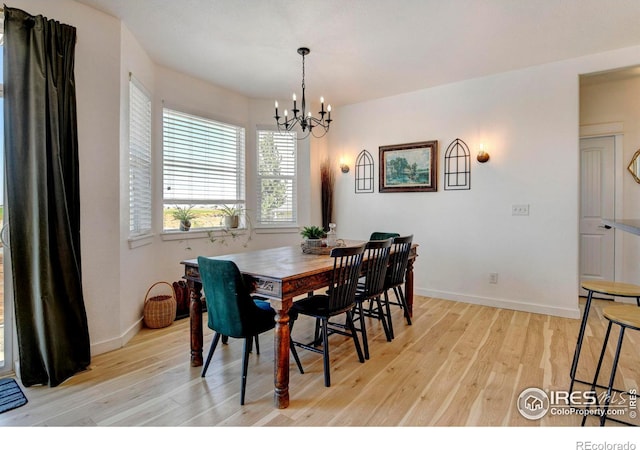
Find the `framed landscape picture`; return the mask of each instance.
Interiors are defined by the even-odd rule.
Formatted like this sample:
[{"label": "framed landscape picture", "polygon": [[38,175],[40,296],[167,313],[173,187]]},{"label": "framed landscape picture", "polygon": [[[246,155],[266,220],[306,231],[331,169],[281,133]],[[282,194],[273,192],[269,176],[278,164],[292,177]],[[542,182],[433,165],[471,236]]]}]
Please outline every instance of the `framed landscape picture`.
[{"label": "framed landscape picture", "polygon": [[437,175],[438,145],[437,141],[425,141],[414,143],[385,146],[379,146],[379,192],[408,192],[437,191]]}]

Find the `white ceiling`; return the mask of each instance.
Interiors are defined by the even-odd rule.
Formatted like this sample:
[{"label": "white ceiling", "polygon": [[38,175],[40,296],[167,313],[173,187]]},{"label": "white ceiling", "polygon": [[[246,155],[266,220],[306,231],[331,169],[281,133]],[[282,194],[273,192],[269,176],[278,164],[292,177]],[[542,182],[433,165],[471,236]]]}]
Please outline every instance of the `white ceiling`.
[{"label": "white ceiling", "polygon": [[77,0],[121,19],[155,62],[254,98],[283,99],[300,90],[302,67],[297,47],[308,46],[312,51],[306,58],[306,89],[308,98],[321,96],[334,105],[348,104],[539,64],[640,44],[640,0],[233,0]]}]

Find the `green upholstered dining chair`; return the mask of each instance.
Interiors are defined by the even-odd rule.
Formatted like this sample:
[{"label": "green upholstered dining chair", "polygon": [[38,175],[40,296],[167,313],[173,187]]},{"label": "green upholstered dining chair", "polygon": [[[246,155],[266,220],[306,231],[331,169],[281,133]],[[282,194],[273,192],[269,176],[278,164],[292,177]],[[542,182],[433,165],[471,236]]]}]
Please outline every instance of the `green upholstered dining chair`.
[{"label": "green upholstered dining chair", "polygon": [[399,237],[400,235],[399,233],[389,232],[379,232],[375,231],[377,232],[372,232],[369,239],[370,241],[375,240],[385,240],[391,238]]},{"label": "green upholstered dining chair", "polygon": [[[360,363],[365,361],[354,324],[352,314],[355,304],[355,296],[365,247],[365,243],[358,246],[338,247],[332,249],[330,255],[333,259],[333,268],[327,292],[326,294],[316,294],[295,302],[289,312],[290,318],[290,330],[292,334],[294,324],[300,315],[310,316],[320,322],[321,336],[308,344],[296,341],[291,337],[291,350],[297,362],[298,358],[296,347],[323,354],[324,382],[327,387],[331,385],[330,376],[329,338],[332,333],[352,337]],[[330,320],[340,315],[346,315],[346,327],[336,327],[330,326]]]},{"label": "green upholstered dining chair", "polygon": [[[275,312],[266,301],[255,299],[251,296],[252,286],[243,276],[234,262],[209,258],[200,256],[197,260],[207,306],[208,322],[208,327],[215,332],[207,358],[200,376],[205,377],[207,370],[219,341],[221,337],[244,338],[240,403],[244,406],[249,352],[252,352],[252,341],[256,337],[256,349],[259,354],[258,335],[275,327]],[[301,372],[302,368],[298,359],[295,359]]]},{"label": "green upholstered dining chair", "polygon": [[[385,279],[384,292],[384,304],[386,311],[388,324],[391,337],[393,340],[394,334],[390,305],[397,305],[402,309],[408,325],[411,325],[411,319],[403,289],[406,277],[408,262],[412,244],[413,234],[406,236],[393,237],[392,250],[390,260]],[[389,294],[390,289],[394,292],[396,301],[390,301]]]}]

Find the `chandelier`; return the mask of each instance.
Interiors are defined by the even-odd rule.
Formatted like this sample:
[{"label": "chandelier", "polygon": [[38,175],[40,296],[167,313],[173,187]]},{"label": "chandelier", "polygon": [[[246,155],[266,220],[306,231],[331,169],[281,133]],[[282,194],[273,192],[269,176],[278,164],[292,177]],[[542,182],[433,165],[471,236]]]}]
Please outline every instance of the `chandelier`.
[{"label": "chandelier", "polygon": [[[279,131],[291,131],[298,123],[303,133],[303,140],[310,134],[318,138],[324,136],[328,130],[331,122],[331,105],[328,105],[325,111],[324,98],[320,97],[321,109],[319,113],[319,118],[313,116],[311,112],[306,112],[305,85],[305,56],[310,53],[309,48],[301,47],[297,51],[302,57],[302,90],[301,109],[297,109],[297,98],[295,92],[293,95],[293,108],[292,110],[293,116],[289,117],[287,109],[285,109],[283,119],[278,113],[278,101],[275,102],[275,117],[277,125]],[[318,135],[313,131],[319,128],[322,130],[322,134]]]}]

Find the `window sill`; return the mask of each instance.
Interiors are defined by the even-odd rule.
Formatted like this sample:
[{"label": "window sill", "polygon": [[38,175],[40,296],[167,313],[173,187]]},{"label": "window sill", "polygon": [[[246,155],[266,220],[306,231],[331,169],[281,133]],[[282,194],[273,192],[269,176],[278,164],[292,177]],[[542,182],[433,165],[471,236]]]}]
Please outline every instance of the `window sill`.
[{"label": "window sill", "polygon": [[[215,236],[221,236],[230,233],[220,229],[211,228],[207,229],[202,229],[190,231],[166,231],[160,234],[163,241],[170,241],[183,240],[196,239],[209,238],[210,234],[213,234]],[[248,230],[244,228],[233,229],[233,232],[239,234],[245,234]]]},{"label": "window sill", "polygon": [[[189,231],[165,231],[160,234],[162,241],[170,241],[196,239],[209,238],[211,232],[215,238],[215,236],[229,235],[229,232],[222,229],[211,228]],[[252,232],[256,234],[298,234],[300,231],[298,227],[285,226],[287,227],[269,227],[253,228]],[[245,228],[240,228],[232,230],[239,235],[245,234],[249,231]]]},{"label": "window sill", "polygon": [[129,249],[133,249],[148,245],[152,243],[154,235],[152,234],[146,234],[141,236],[129,237],[128,242]]}]

